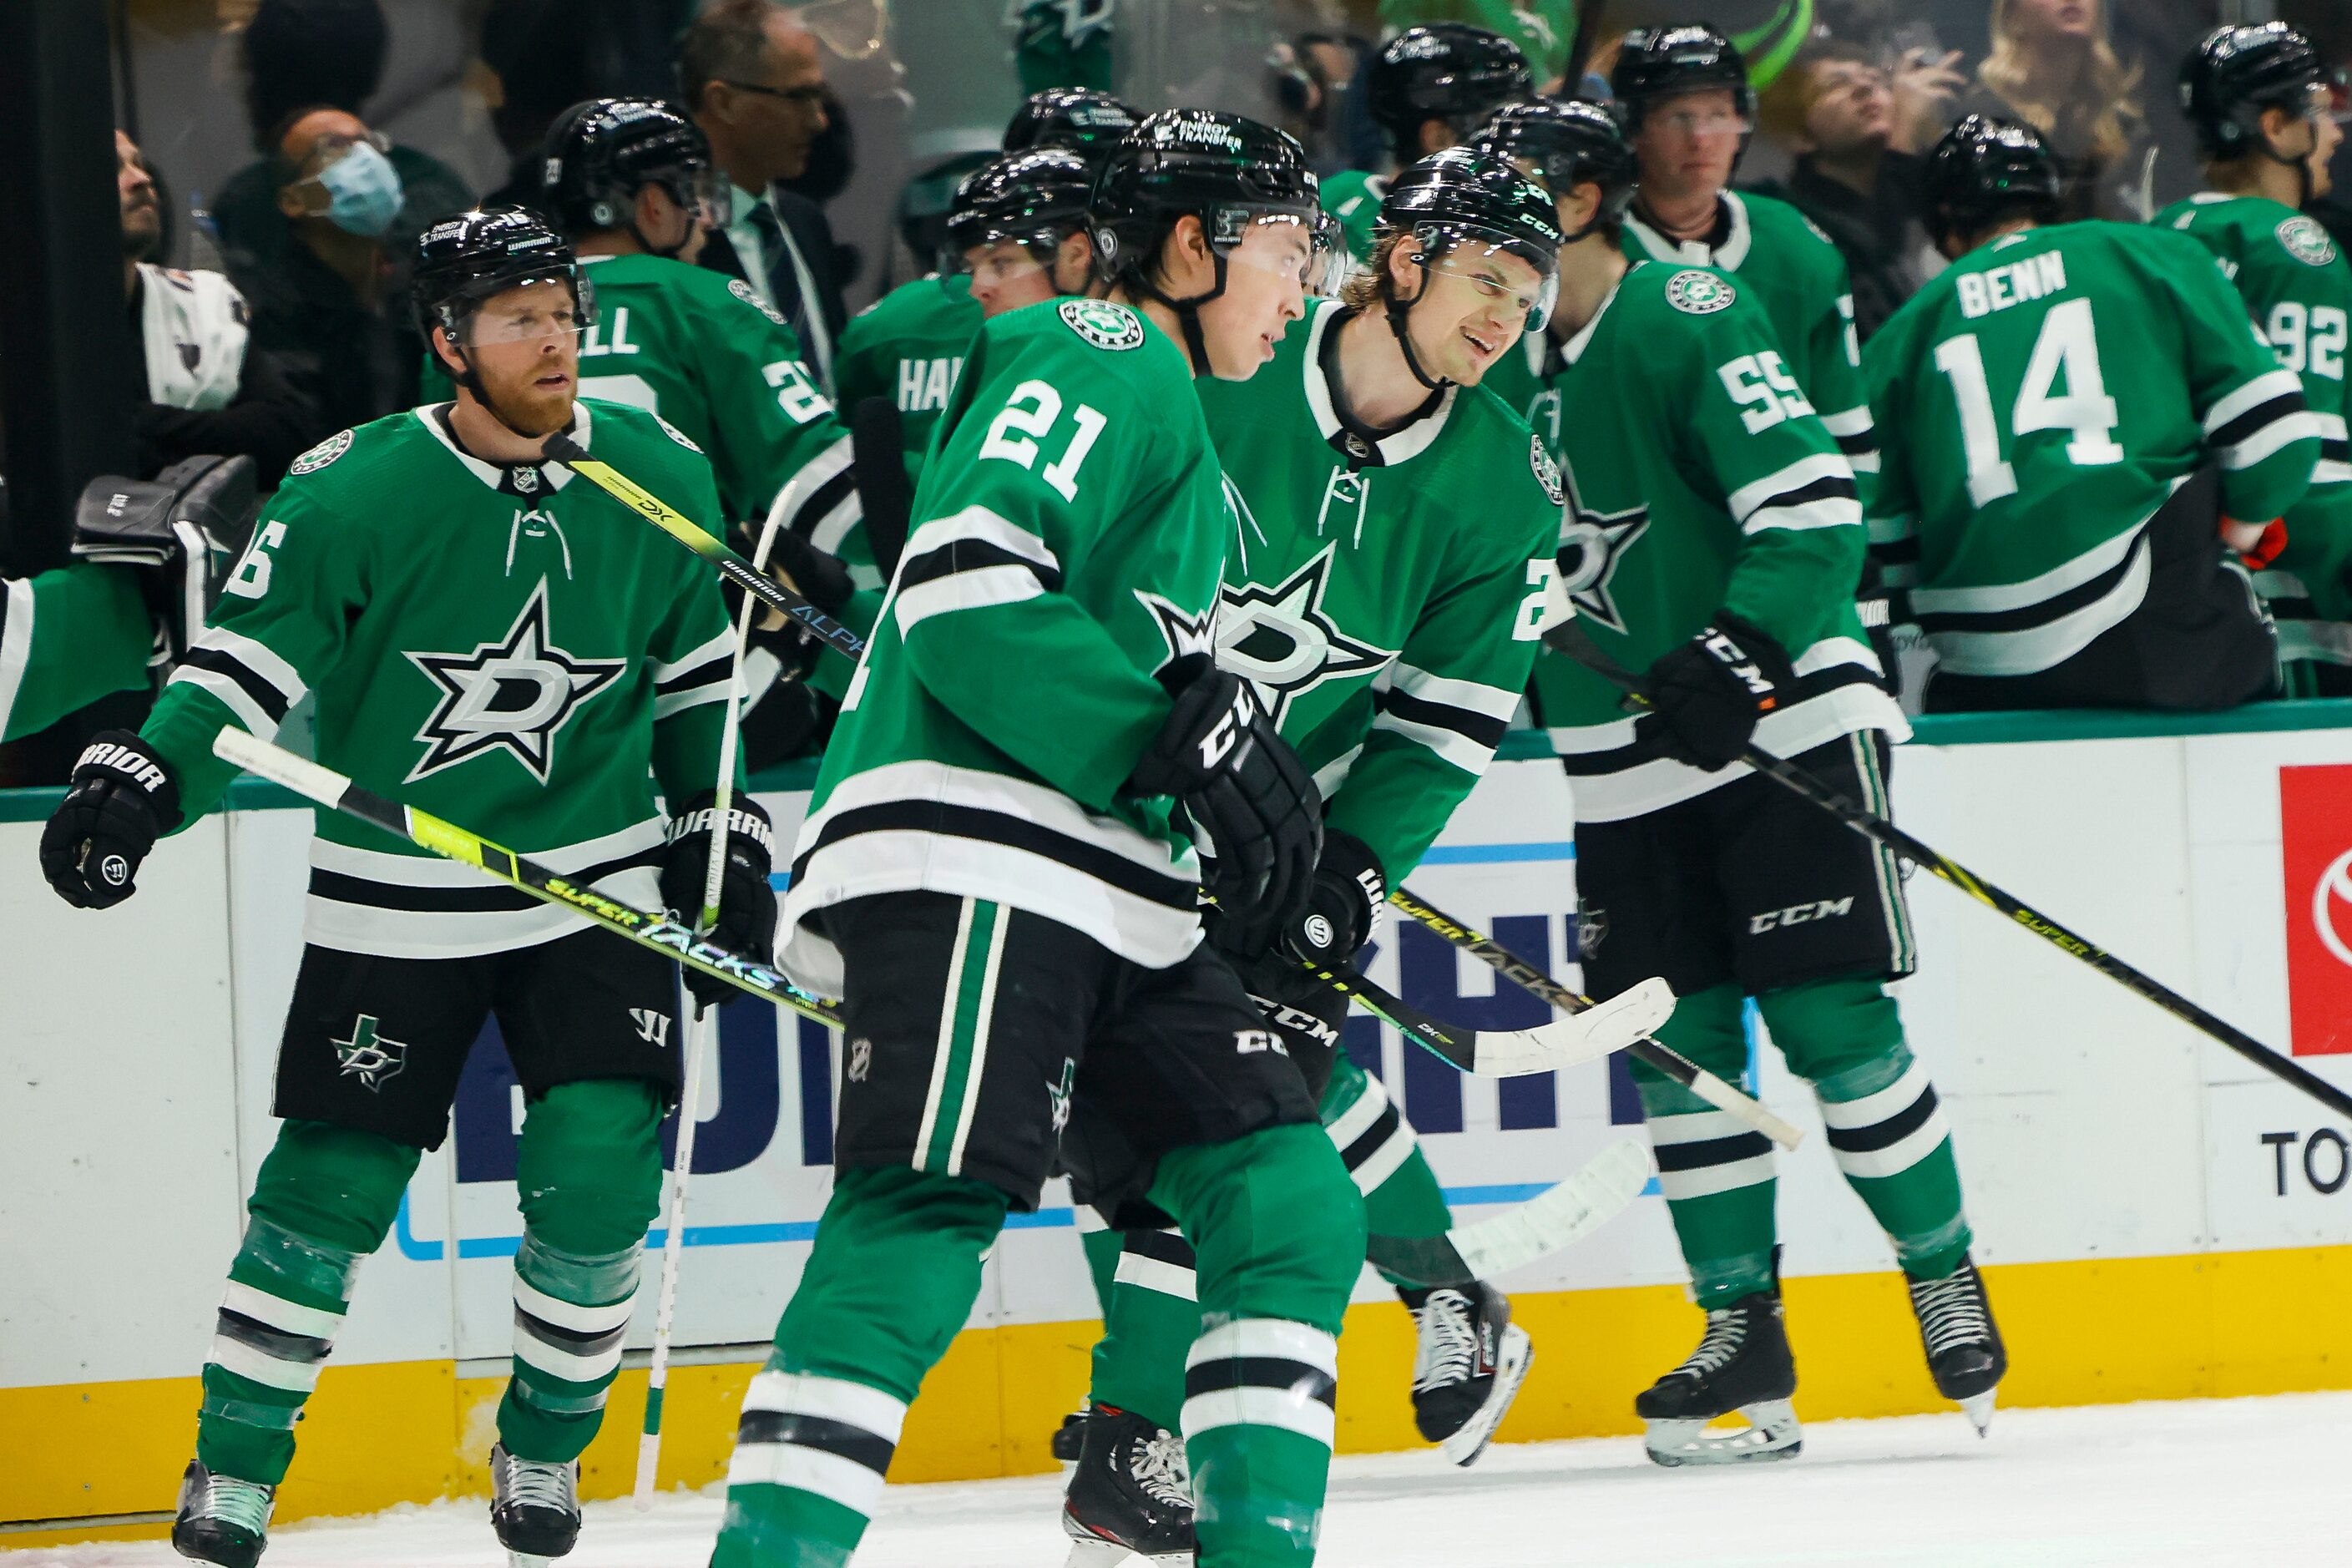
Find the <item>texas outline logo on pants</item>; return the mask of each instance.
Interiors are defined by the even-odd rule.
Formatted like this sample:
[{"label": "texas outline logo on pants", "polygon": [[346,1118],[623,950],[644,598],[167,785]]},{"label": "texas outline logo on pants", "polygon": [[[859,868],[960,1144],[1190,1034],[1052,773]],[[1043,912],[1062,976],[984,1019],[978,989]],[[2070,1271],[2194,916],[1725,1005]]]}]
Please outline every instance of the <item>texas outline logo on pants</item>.
[{"label": "texas outline logo on pants", "polygon": [[379,1092],[383,1082],[404,1069],[407,1044],[380,1036],[378,1018],[362,1013],[357,1016],[350,1038],[331,1040],[338,1054],[341,1076],[358,1078],[362,1085],[372,1092]]}]

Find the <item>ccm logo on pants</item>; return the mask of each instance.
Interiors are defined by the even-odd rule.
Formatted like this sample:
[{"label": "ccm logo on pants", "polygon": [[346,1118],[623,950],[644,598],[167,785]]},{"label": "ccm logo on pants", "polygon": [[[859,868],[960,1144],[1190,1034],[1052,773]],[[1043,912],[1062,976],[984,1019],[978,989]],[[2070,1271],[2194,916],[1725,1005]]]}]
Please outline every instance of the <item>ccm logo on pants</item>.
[{"label": "ccm logo on pants", "polygon": [[1776,929],[1847,915],[1853,906],[1853,896],[1833,900],[1821,900],[1759,913],[1750,917],[1749,928],[1750,934],[1762,934]]}]

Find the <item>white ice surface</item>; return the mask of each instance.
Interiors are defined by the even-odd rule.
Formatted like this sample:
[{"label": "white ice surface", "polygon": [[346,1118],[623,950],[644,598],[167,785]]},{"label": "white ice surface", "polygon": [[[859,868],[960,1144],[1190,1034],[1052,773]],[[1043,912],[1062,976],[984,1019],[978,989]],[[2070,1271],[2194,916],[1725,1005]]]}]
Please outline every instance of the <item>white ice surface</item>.
[{"label": "white ice surface", "polygon": [[[1797,1460],[1730,1468],[1665,1470],[1649,1465],[1632,1438],[1494,1447],[1472,1471],[1454,1471],[1431,1452],[1344,1458],[1336,1466],[1319,1562],[1330,1568],[1532,1568],[1536,1565],[1771,1565],[1968,1568],[2352,1563],[2352,1529],[2345,1521],[2352,1393],[2001,1413],[1982,1442],[1959,1414],[1809,1426]],[[1055,1518],[1061,1477],[889,1488],[857,1568],[1061,1568],[1066,1549]],[[401,1509],[369,1520],[289,1526],[272,1541],[265,1568],[505,1568],[478,1501]],[[709,1496],[673,1495],[641,1515],[624,1501],[589,1504],[582,1542],[562,1568],[703,1568],[721,1509],[716,1488]],[[157,1568],[180,1562],[161,1542],[53,1550],[5,1556],[8,1568]]]}]

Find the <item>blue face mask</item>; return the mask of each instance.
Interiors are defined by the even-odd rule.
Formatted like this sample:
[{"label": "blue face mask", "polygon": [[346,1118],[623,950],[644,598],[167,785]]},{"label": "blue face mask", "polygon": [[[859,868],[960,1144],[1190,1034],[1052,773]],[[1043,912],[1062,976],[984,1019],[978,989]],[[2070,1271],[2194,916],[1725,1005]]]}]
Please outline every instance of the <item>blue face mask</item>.
[{"label": "blue face mask", "polygon": [[361,142],[320,172],[317,178],[331,198],[327,219],[345,231],[365,237],[379,237],[388,229],[404,203],[404,195],[400,177],[389,160],[373,146]]}]

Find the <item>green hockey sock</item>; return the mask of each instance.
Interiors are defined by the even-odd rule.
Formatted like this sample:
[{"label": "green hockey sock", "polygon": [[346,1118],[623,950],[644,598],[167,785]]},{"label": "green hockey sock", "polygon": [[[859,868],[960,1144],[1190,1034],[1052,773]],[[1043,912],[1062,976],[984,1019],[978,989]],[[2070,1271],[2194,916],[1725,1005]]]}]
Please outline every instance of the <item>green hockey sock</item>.
[{"label": "green hockey sock", "polygon": [[[1390,1100],[1381,1084],[1344,1052],[1339,1053],[1318,1110],[1322,1122],[1364,1201],[1367,1228],[1372,1234],[1409,1237],[1442,1234],[1452,1227],[1452,1217],[1435,1177],[1420,1149],[1413,1130]],[[1391,1285],[1402,1289],[1402,1281],[1383,1272]]]},{"label": "green hockey sock", "polygon": [[1118,1259],[1104,1334],[1095,1347],[1089,1394],[1093,1404],[1132,1411],[1167,1430],[1176,1431],[1184,1400],[1185,1356],[1201,1331],[1194,1251],[1178,1230],[1126,1232]]},{"label": "green hockey sock", "polygon": [[1922,1279],[1948,1276],[1965,1258],[1971,1243],[1948,1127],[1927,1074],[1905,1044],[1897,1007],[1876,980],[1841,979],[1815,983],[1759,997],[1758,1005],[1794,1069],[1811,1080],[1826,1122],[1828,1141],[1840,1168],[1890,1238],[1905,1273]]},{"label": "green hockey sock", "polygon": [[661,1089],[643,1079],[608,1079],[561,1083],[528,1103],[518,1154],[517,1185],[525,1230],[514,1264],[515,1318],[512,1373],[497,1417],[500,1442],[517,1458],[549,1463],[575,1460],[595,1436],[619,1364],[640,1273],[645,1235],[658,1208],[662,1177],[659,1129],[666,1110]]},{"label": "green hockey sock", "polygon": [[[1776,1167],[1770,1141],[1637,1061],[1631,1068],[1644,1110],[1665,1197],[1698,1305],[1708,1310],[1771,1286]],[[1657,1038],[1729,1082],[1739,1082],[1746,1069],[1748,1047],[1742,1022],[1742,996],[1727,984],[1682,998]]]},{"label": "green hockey sock", "polygon": [[262,1167],[248,1205],[249,1223],[236,1257],[203,1373],[197,1458],[213,1472],[272,1486],[282,1482],[295,1449],[293,1430],[331,1350],[350,1298],[360,1259],[382,1244],[420,1152],[379,1137],[318,1122],[287,1121]]},{"label": "green hockey sock", "polygon": [[841,1172],[798,1288],[782,1317],[770,1363],[747,1389],[728,1480],[728,1501],[710,1568],[841,1568],[853,1555],[880,1492],[908,1403],[966,1320],[979,1287],[982,1258],[1001,1230],[1007,1205],[1002,1192],[971,1180],[886,1166]]},{"label": "green hockey sock", "polygon": [[1181,1422],[1192,1479],[1200,1563],[1212,1568],[1273,1568],[1312,1562],[1335,1427],[1336,1338],[1363,1255],[1364,1231],[1344,1166],[1319,1127],[1270,1128],[1224,1144],[1186,1147],[1162,1158],[1150,1200],[1178,1218],[1196,1247],[1202,1333],[1188,1351]]}]

